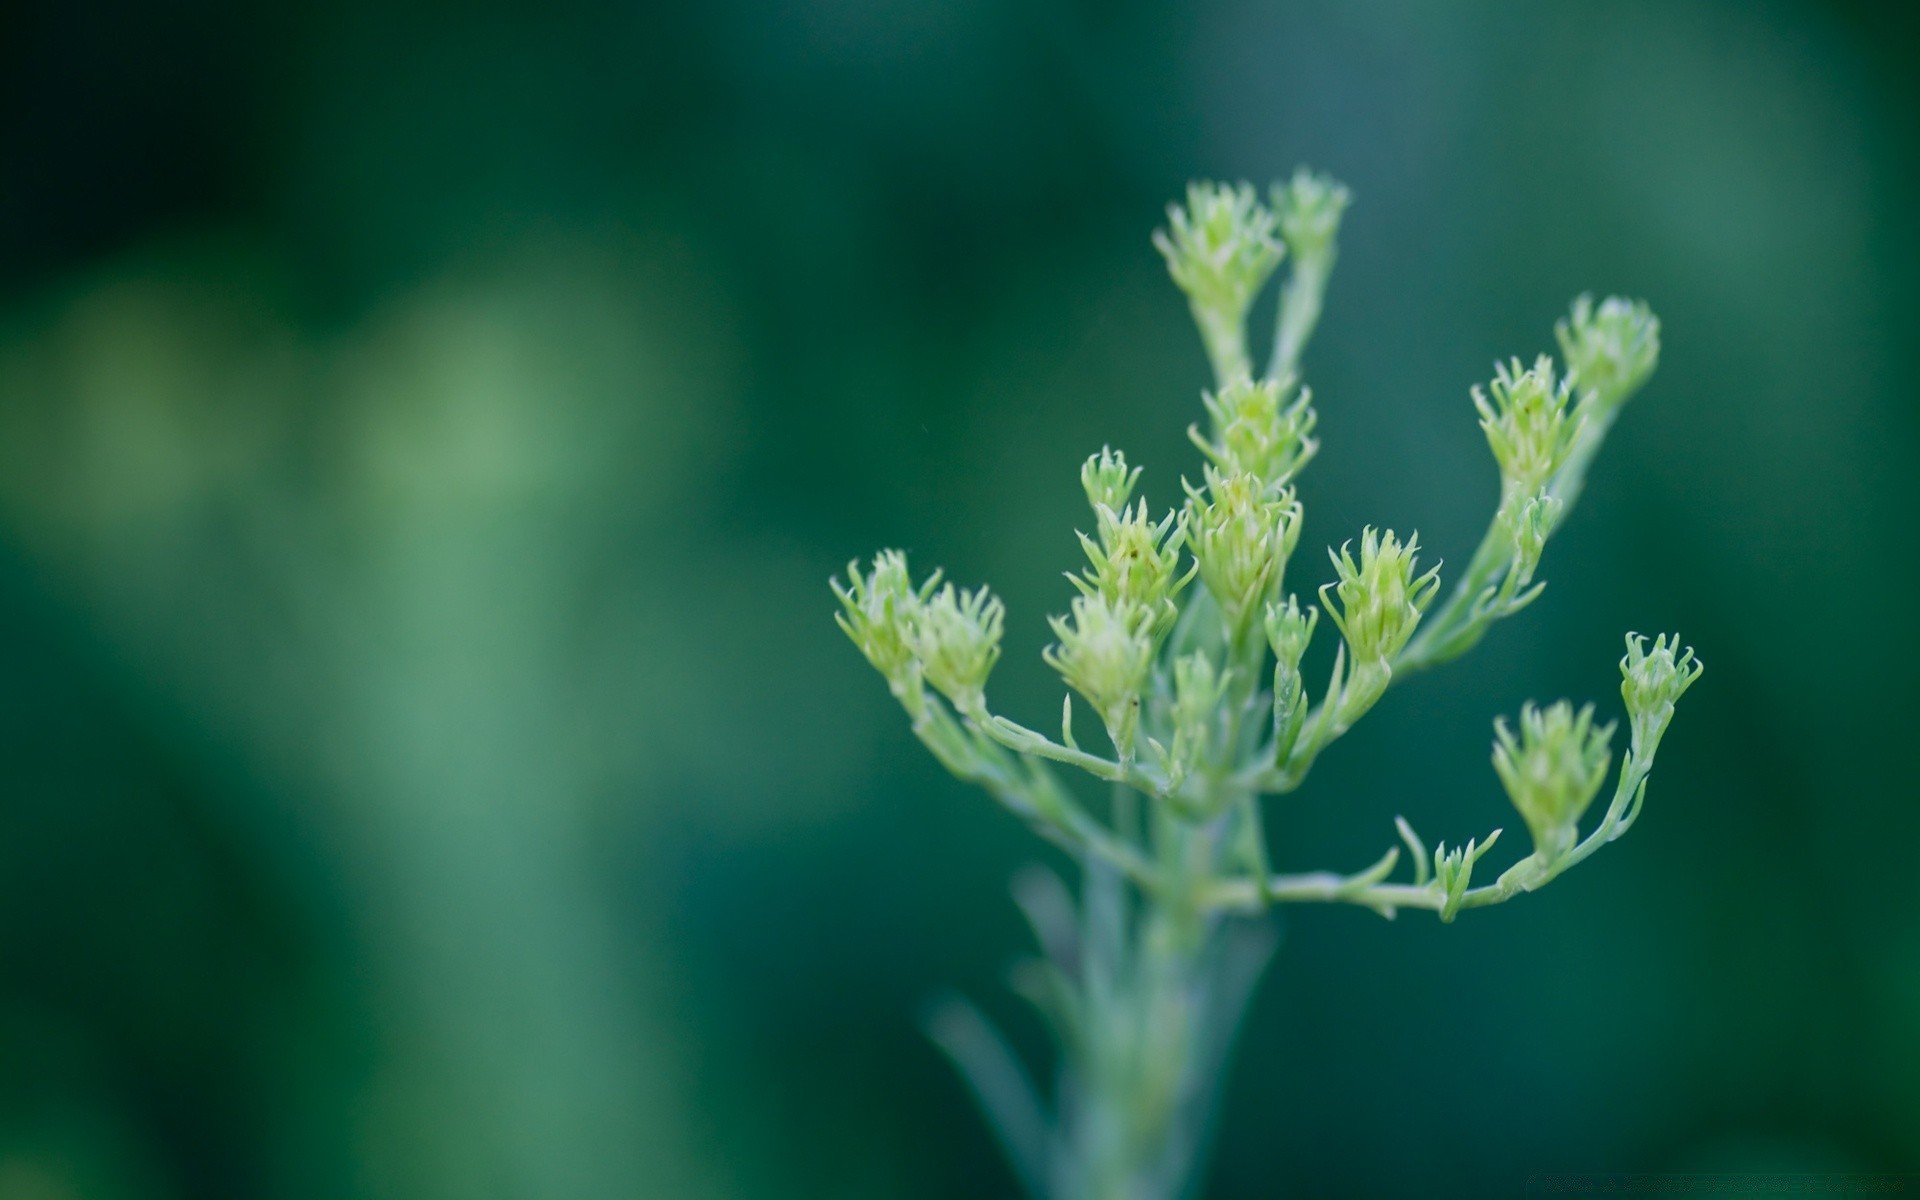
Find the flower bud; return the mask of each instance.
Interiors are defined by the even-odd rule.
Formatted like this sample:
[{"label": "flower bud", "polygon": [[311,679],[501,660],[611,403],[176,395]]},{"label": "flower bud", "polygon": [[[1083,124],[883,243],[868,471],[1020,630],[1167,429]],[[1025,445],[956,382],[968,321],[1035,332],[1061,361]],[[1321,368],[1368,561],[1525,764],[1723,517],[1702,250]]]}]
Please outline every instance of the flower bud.
[{"label": "flower bud", "polygon": [[1333,250],[1342,216],[1350,201],[1349,190],[1327,175],[1314,173],[1301,166],[1287,183],[1274,185],[1271,192],[1272,205],[1284,243],[1297,259],[1310,258]]},{"label": "flower bud", "polygon": [[1472,389],[1472,399],[1481,417],[1480,423],[1501,470],[1504,490],[1509,503],[1536,496],[1566,460],[1580,425],[1570,410],[1571,388],[1567,380],[1556,383],[1552,359],[1542,354],[1531,369],[1524,369],[1517,358],[1497,366],[1490,386],[1491,398],[1477,386]]},{"label": "flower bud", "polygon": [[1149,520],[1144,500],[1119,515],[1105,505],[1096,506],[1099,540],[1078,534],[1091,566],[1083,575],[1067,577],[1083,595],[1101,594],[1118,605],[1138,607],[1154,614],[1156,625],[1170,627],[1178,612],[1171,600],[1192,576],[1178,574],[1179,552],[1186,536],[1185,519],[1172,511],[1157,523]]},{"label": "flower bud", "polygon": [[1581,817],[1604,783],[1610,762],[1611,723],[1595,728],[1592,704],[1575,713],[1568,701],[1560,701],[1543,712],[1530,703],[1522,707],[1518,738],[1502,718],[1495,720],[1496,741],[1491,759],[1507,793],[1530,830],[1538,857],[1550,863],[1572,849]]},{"label": "flower bud", "polygon": [[876,669],[896,684],[905,679],[916,658],[910,642],[912,625],[924,603],[939,582],[938,570],[917,590],[912,585],[905,554],[897,550],[883,550],[874,557],[870,572],[863,577],[857,560],[848,564],[849,583],[843,586],[836,577],[829,584],[844,608],[834,619]]},{"label": "flower bud", "polygon": [[1297,677],[1300,664],[1317,624],[1319,610],[1311,605],[1303,613],[1295,597],[1290,595],[1283,603],[1269,603],[1265,611],[1265,634],[1280,669]]},{"label": "flower bud", "polygon": [[[1370,526],[1363,531],[1360,558],[1356,564],[1348,543],[1330,554],[1339,579],[1321,588],[1322,604],[1346,641],[1354,668],[1390,664],[1410,638],[1439,585],[1438,567],[1416,577],[1418,541],[1416,534],[1402,545],[1391,530],[1379,534]],[[1337,594],[1340,604],[1336,610],[1327,595],[1330,590]]]},{"label": "flower bud", "polygon": [[1305,711],[1305,689],[1299,666],[1318,622],[1319,610],[1311,605],[1303,613],[1294,596],[1288,596],[1284,603],[1269,603],[1265,610],[1265,634],[1276,660],[1273,681],[1274,722],[1276,754],[1282,758],[1291,749]]},{"label": "flower bud", "polygon": [[1146,681],[1157,647],[1155,613],[1097,593],[1074,598],[1070,616],[1048,618],[1059,643],[1043,651],[1043,657],[1069,686],[1086,698],[1103,720],[1117,748],[1127,753],[1138,718],[1139,694]]},{"label": "flower bud", "polygon": [[1005,605],[985,587],[962,592],[949,583],[919,606],[911,621],[909,643],[929,682],[949,699],[960,712],[973,714],[982,708],[984,684],[999,656]]},{"label": "flower bud", "polygon": [[1293,389],[1289,381],[1235,378],[1214,393],[1203,393],[1203,403],[1211,418],[1212,438],[1203,438],[1195,425],[1188,436],[1222,475],[1253,475],[1273,489],[1284,485],[1294,477],[1318,449],[1318,441],[1310,436],[1317,419],[1308,389]]},{"label": "flower bud", "polygon": [[1255,475],[1223,475],[1208,466],[1204,492],[1188,487],[1187,522],[1189,540],[1202,580],[1219,605],[1229,639],[1236,641],[1247,632],[1251,621],[1279,591],[1288,559],[1297,542],[1302,510],[1291,488],[1272,495],[1263,481]]},{"label": "flower bud", "polygon": [[1275,216],[1260,204],[1251,186],[1200,182],[1189,185],[1186,206],[1169,205],[1169,227],[1154,233],[1153,243],[1166,259],[1171,277],[1188,297],[1218,379],[1226,380],[1251,373],[1244,346],[1244,323],[1248,307],[1276,269],[1286,250],[1275,237]]},{"label": "flower bud", "polygon": [[1643,636],[1629,633],[1626,639],[1627,652],[1620,665],[1623,677],[1622,694],[1630,719],[1632,748],[1635,759],[1642,762],[1653,755],[1673,715],[1675,702],[1704,671],[1691,648],[1679,652],[1678,634],[1657,636],[1650,652]]},{"label": "flower bud", "polygon": [[1089,503],[1096,511],[1102,507],[1118,511],[1125,508],[1141,472],[1141,467],[1129,468],[1123,454],[1104,446],[1099,454],[1091,456],[1082,467],[1080,478]]},{"label": "flower bud", "polygon": [[1632,395],[1656,369],[1660,348],[1660,322],[1645,303],[1610,296],[1595,307],[1589,295],[1575,299],[1569,317],[1556,324],[1556,336],[1568,374],[1582,393],[1592,393],[1592,403],[1602,413],[1610,412]]},{"label": "flower bud", "polygon": [[1232,672],[1217,671],[1208,653],[1198,651],[1176,659],[1173,665],[1174,697],[1171,714],[1173,731],[1172,751],[1169,757],[1170,777],[1185,777],[1197,764],[1212,761],[1222,752],[1227,731],[1226,711],[1223,704]]}]

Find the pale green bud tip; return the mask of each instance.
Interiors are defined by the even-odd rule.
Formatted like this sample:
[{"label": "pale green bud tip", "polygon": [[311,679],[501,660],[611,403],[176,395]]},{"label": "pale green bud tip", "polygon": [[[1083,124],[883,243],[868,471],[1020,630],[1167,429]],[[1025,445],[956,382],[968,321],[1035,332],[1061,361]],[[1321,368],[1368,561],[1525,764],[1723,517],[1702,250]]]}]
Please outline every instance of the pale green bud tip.
[{"label": "pale green bud tip", "polygon": [[1232,380],[1215,393],[1203,393],[1203,404],[1210,417],[1213,437],[1202,439],[1196,426],[1188,431],[1191,438],[1216,470],[1225,475],[1251,475],[1260,478],[1271,488],[1281,487],[1294,477],[1319,448],[1311,433],[1318,419],[1307,388],[1295,388],[1291,380],[1253,380],[1245,377]]},{"label": "pale green bud tip", "polygon": [[[1439,586],[1438,567],[1416,576],[1418,542],[1416,534],[1402,544],[1391,530],[1380,533],[1369,527],[1363,531],[1359,561],[1354,560],[1350,542],[1329,553],[1338,575],[1337,581],[1321,588],[1323,604],[1342,634],[1356,663],[1390,662],[1406,644]],[[1333,590],[1341,603],[1336,610],[1326,593]]]},{"label": "pale green bud tip", "polygon": [[1592,705],[1585,706],[1576,713],[1569,702],[1561,701],[1542,711],[1530,703],[1522,708],[1518,737],[1502,718],[1495,721],[1496,738],[1492,756],[1493,765],[1514,806],[1527,823],[1538,852],[1552,859],[1572,847],[1579,820],[1605,782],[1611,758],[1610,745],[1614,725],[1594,726]]},{"label": "pale green bud tip", "polygon": [[1124,723],[1148,675],[1156,649],[1156,614],[1144,608],[1096,594],[1074,598],[1070,617],[1055,616],[1048,619],[1059,642],[1042,652],[1046,661],[1100,713],[1111,729]]},{"label": "pale green bud tip", "polygon": [[1556,335],[1568,373],[1582,392],[1592,392],[1596,403],[1604,409],[1619,405],[1641,386],[1656,368],[1660,350],[1660,321],[1644,302],[1609,296],[1597,305],[1585,294],[1574,301],[1569,317],[1556,324]]},{"label": "pale green bud tip", "polygon": [[1488,393],[1476,386],[1471,393],[1483,429],[1508,487],[1530,497],[1537,492],[1568,457],[1580,423],[1570,413],[1571,388],[1568,379],[1556,382],[1553,361],[1542,354],[1531,368],[1524,368],[1518,358],[1497,366]]},{"label": "pale green bud tip", "polygon": [[890,679],[900,679],[916,657],[911,644],[913,623],[940,579],[938,570],[917,590],[912,583],[905,554],[898,550],[882,550],[872,561],[871,569],[863,576],[857,560],[848,563],[848,583],[844,585],[835,577],[829,584],[843,607],[835,619],[872,665]]},{"label": "pale green bud tip", "polygon": [[1285,244],[1297,257],[1304,258],[1331,248],[1335,241],[1341,219],[1351,199],[1348,189],[1328,175],[1313,172],[1302,165],[1288,182],[1275,184],[1272,190],[1272,203]]},{"label": "pale green bud tip", "polygon": [[919,604],[908,624],[908,643],[930,683],[963,711],[970,711],[981,702],[986,680],[999,657],[1004,618],[1004,604],[985,587],[960,591],[949,583]]},{"label": "pale green bud tip", "polygon": [[1154,244],[1165,258],[1174,281],[1197,304],[1237,316],[1271,276],[1284,254],[1284,246],[1275,238],[1275,215],[1259,202],[1252,185],[1197,182],[1189,185],[1186,206],[1169,205],[1167,228],[1154,232]]},{"label": "pale green bud tip", "polygon": [[1660,635],[1653,640],[1651,650],[1643,636],[1631,633],[1626,636],[1626,654],[1621,661],[1622,697],[1631,719],[1636,756],[1651,753],[1672,717],[1675,703],[1705,670],[1690,647],[1681,651],[1678,635]]},{"label": "pale green bud tip", "polygon": [[1102,451],[1090,457],[1082,467],[1080,478],[1089,503],[1096,511],[1103,506],[1118,512],[1127,505],[1141,472],[1141,467],[1129,468],[1123,453],[1104,446]]},{"label": "pale green bud tip", "polygon": [[1280,667],[1290,673],[1297,673],[1300,662],[1309,644],[1319,616],[1319,609],[1310,605],[1303,612],[1294,596],[1289,595],[1283,603],[1268,603],[1265,612],[1265,634]]}]

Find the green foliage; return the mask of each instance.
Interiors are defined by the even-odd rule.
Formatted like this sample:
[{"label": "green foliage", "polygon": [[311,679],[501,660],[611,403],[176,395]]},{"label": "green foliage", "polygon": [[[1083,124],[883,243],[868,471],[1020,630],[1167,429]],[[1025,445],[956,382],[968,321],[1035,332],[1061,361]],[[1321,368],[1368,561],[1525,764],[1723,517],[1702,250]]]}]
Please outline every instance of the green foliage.
[{"label": "green foliage", "polygon": [[[1419,569],[1418,538],[1370,528],[1329,554],[1335,575],[1305,609],[1286,589],[1286,574],[1305,522],[1295,479],[1317,450],[1310,393],[1296,382],[1300,351],[1318,320],[1349,194],[1337,182],[1301,170],[1262,206],[1250,185],[1194,184],[1154,240],[1189,303],[1217,377],[1190,435],[1205,460],[1181,507],[1156,518],[1133,494],[1141,472],[1110,448],[1087,459],[1080,474],[1097,526],[1079,538],[1088,560],[1044,658],[1102,719],[1113,757],[1084,751],[1074,739],[1069,697],[1058,742],[986,709],[984,683],[998,655],[1004,610],[988,592],[912,580],[902,554],[888,550],[839,585],[840,623],[905,704],[918,735],[955,774],[981,784],[1083,864],[1085,899],[1027,906],[1051,959],[1022,972],[1022,987],[1058,1032],[1064,1061],[1062,1106],[1049,1117],[1015,1058],[978,1014],[954,1001],[933,1028],[968,1076],[1036,1197],[1150,1200],[1193,1195],[1227,1047],[1247,990],[1224,987],[1226,976],[1256,975],[1265,953],[1235,959],[1234,919],[1280,902],[1320,901],[1435,912],[1442,921],[1540,887],[1625,831],[1637,817],[1654,753],[1700,664],[1672,638],[1629,638],[1621,672],[1632,740],[1604,815],[1583,838],[1580,824],[1607,781],[1613,724],[1596,725],[1592,705],[1523,706],[1517,732],[1497,721],[1493,768],[1533,838],[1533,852],[1477,888],[1472,879],[1500,831],[1430,852],[1405,819],[1395,818],[1400,844],[1357,873],[1273,874],[1260,797],[1299,788],[1319,754],[1360,720],[1407,673],[1454,658],[1541,593],[1536,575],[1548,541],[1577,499],[1589,464],[1613,418],[1658,362],[1659,324],[1643,303],[1580,298],[1557,330],[1564,361],[1510,359],[1470,395],[1500,474],[1500,496],[1483,542],[1443,602],[1439,568]],[[1246,348],[1246,313],[1286,256],[1293,266],[1281,286],[1271,366],[1255,379]],[[1302,673],[1303,658],[1323,611],[1342,639],[1317,706]],[[1053,776],[1053,764],[1069,764],[1112,786],[1113,800],[1100,815]],[[1393,881],[1404,848],[1412,879]]]}]

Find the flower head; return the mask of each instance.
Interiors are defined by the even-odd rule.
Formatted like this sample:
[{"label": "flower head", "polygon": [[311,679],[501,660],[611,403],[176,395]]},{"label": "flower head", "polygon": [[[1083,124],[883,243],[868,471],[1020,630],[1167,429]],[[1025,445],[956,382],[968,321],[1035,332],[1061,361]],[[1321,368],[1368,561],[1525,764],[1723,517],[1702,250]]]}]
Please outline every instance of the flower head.
[{"label": "flower head", "polygon": [[898,550],[883,550],[874,557],[869,572],[863,576],[856,560],[848,564],[849,583],[843,585],[836,577],[829,582],[843,609],[834,619],[876,669],[896,684],[905,679],[916,661],[911,642],[913,622],[940,579],[938,570],[917,589],[912,584],[905,554]]},{"label": "flower head", "polygon": [[1166,259],[1171,277],[1197,307],[1239,320],[1279,264],[1286,250],[1275,237],[1276,217],[1259,202],[1252,185],[1197,182],[1188,187],[1186,206],[1169,205],[1167,228],[1154,233],[1153,243]]},{"label": "flower head", "polygon": [[1270,195],[1284,243],[1298,260],[1326,253],[1333,249],[1341,219],[1351,199],[1348,189],[1330,176],[1299,167],[1288,182],[1275,184]]},{"label": "flower head", "polygon": [[1080,478],[1090,506],[1097,510],[1103,506],[1116,512],[1125,508],[1141,472],[1139,467],[1129,468],[1123,453],[1104,446],[1102,451],[1090,457],[1082,467]]},{"label": "flower head", "polygon": [[1142,608],[1154,614],[1157,625],[1170,626],[1177,613],[1172,600],[1192,576],[1178,573],[1179,552],[1186,535],[1185,518],[1173,511],[1157,522],[1149,519],[1145,502],[1141,501],[1119,514],[1103,504],[1096,507],[1098,541],[1083,533],[1078,535],[1090,563],[1084,574],[1067,576],[1083,595],[1101,594],[1118,605]]},{"label": "flower head", "polygon": [[[1369,527],[1363,531],[1358,562],[1352,556],[1349,542],[1337,552],[1329,551],[1339,579],[1321,588],[1322,604],[1345,639],[1355,666],[1389,664],[1411,637],[1439,585],[1438,567],[1416,576],[1418,542],[1417,533],[1402,544],[1391,530],[1380,533]],[[1331,602],[1327,592],[1334,591],[1340,602],[1337,609]]]},{"label": "flower head", "polygon": [[1531,368],[1524,368],[1518,358],[1497,366],[1488,391],[1473,387],[1472,399],[1481,417],[1480,423],[1501,470],[1504,491],[1517,501],[1537,495],[1566,460],[1581,423],[1570,409],[1571,389],[1569,380],[1556,381],[1552,358],[1542,354]]},{"label": "flower head", "polygon": [[1555,332],[1569,376],[1600,413],[1610,413],[1634,393],[1650,375],[1657,364],[1660,348],[1660,322],[1645,303],[1610,296],[1595,306],[1590,295],[1583,295],[1575,300],[1568,318],[1558,323]]},{"label": "flower head", "polygon": [[1088,700],[1105,723],[1117,747],[1128,748],[1138,717],[1139,695],[1146,682],[1158,645],[1154,612],[1095,592],[1074,598],[1069,617],[1054,616],[1048,619],[1059,642],[1043,651],[1044,660],[1060,674],[1066,683]]},{"label": "flower head", "polygon": [[1629,714],[1633,754],[1641,761],[1652,755],[1672,718],[1676,701],[1700,676],[1704,669],[1691,648],[1681,651],[1677,634],[1657,636],[1650,651],[1643,636],[1629,633],[1626,639],[1627,654],[1622,658],[1622,696]]},{"label": "flower head", "polygon": [[961,711],[970,714],[980,709],[986,679],[999,658],[1005,605],[985,587],[959,591],[950,582],[919,605],[910,624],[908,642],[929,681]]},{"label": "flower head", "polygon": [[1203,403],[1211,419],[1212,437],[1202,437],[1197,426],[1189,428],[1189,436],[1216,469],[1226,475],[1253,475],[1273,489],[1286,485],[1318,450],[1318,442],[1310,435],[1318,418],[1311,404],[1311,392],[1282,380],[1254,380],[1242,377],[1231,380],[1214,393],[1203,393]]},{"label": "flower head", "polygon": [[1205,490],[1188,489],[1187,518],[1189,540],[1203,582],[1219,605],[1229,637],[1237,640],[1279,591],[1289,557],[1298,541],[1302,509],[1290,487],[1272,494],[1264,480],[1251,474],[1223,475],[1210,466],[1205,469]]},{"label": "flower head", "polygon": [[1514,806],[1526,822],[1539,855],[1550,862],[1573,847],[1579,820],[1605,781],[1611,757],[1609,746],[1614,725],[1594,726],[1592,705],[1585,706],[1576,714],[1569,702],[1560,701],[1543,711],[1530,703],[1522,707],[1518,737],[1502,718],[1496,720],[1493,765]]}]

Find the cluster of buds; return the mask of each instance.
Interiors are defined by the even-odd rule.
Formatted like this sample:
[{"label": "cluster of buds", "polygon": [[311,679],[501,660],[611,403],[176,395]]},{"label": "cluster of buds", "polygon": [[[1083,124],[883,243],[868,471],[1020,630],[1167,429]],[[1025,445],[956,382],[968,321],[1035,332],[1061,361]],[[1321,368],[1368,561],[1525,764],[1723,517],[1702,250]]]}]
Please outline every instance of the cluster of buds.
[{"label": "cluster of buds", "polygon": [[1650,651],[1643,636],[1629,633],[1626,639],[1627,652],[1621,662],[1623,699],[1629,716],[1633,758],[1644,763],[1653,755],[1673,715],[1675,702],[1701,675],[1703,668],[1690,647],[1681,652],[1678,635],[1657,635]]},{"label": "cluster of buds", "polygon": [[1288,560],[1298,541],[1303,511],[1291,488],[1271,489],[1261,477],[1249,474],[1224,475],[1211,466],[1204,469],[1205,489],[1188,488],[1186,519],[1189,539],[1201,579],[1219,607],[1228,643],[1236,646],[1244,640],[1254,621],[1279,593]]},{"label": "cluster of buds", "polygon": [[1570,381],[1563,379],[1556,383],[1553,359],[1542,354],[1531,368],[1524,368],[1518,358],[1497,366],[1488,390],[1474,387],[1471,394],[1484,432],[1502,473],[1503,506],[1515,506],[1539,495],[1567,459],[1581,423],[1572,410]]},{"label": "cluster of buds", "polygon": [[1286,248],[1276,237],[1276,218],[1248,184],[1195,183],[1188,188],[1186,206],[1170,205],[1168,228],[1154,232],[1153,243],[1165,258],[1173,280],[1187,296],[1217,379],[1223,382],[1252,373],[1245,347],[1245,321],[1248,309],[1281,262]]},{"label": "cluster of buds", "polygon": [[1557,324],[1555,332],[1568,373],[1583,394],[1582,406],[1607,415],[1644,383],[1656,367],[1660,350],[1660,322],[1645,303],[1611,296],[1595,306],[1590,295],[1577,298],[1568,317]]},{"label": "cluster of buds", "polygon": [[868,572],[862,575],[857,560],[848,564],[849,583],[830,582],[843,608],[835,620],[887,680],[894,695],[917,717],[924,704],[923,683],[930,683],[951,701],[957,710],[971,715],[983,711],[985,682],[999,657],[1005,606],[984,587],[968,591],[941,584],[938,570],[917,588],[912,582],[905,554],[897,550],[885,550],[876,555]]},{"label": "cluster of buds", "polygon": [[1539,861],[1550,864],[1564,856],[1576,842],[1579,821],[1605,781],[1611,759],[1610,744],[1614,725],[1594,726],[1592,704],[1576,712],[1568,702],[1562,700],[1543,711],[1531,704],[1523,705],[1517,737],[1502,718],[1495,721],[1494,767],[1514,806],[1528,826]]},{"label": "cluster of buds", "polygon": [[1203,393],[1203,404],[1211,420],[1211,437],[1202,437],[1197,424],[1189,428],[1189,437],[1218,472],[1224,475],[1252,475],[1276,490],[1294,478],[1319,448],[1311,434],[1317,419],[1308,389],[1294,388],[1289,380],[1254,380],[1243,377],[1229,381],[1216,392]]}]

